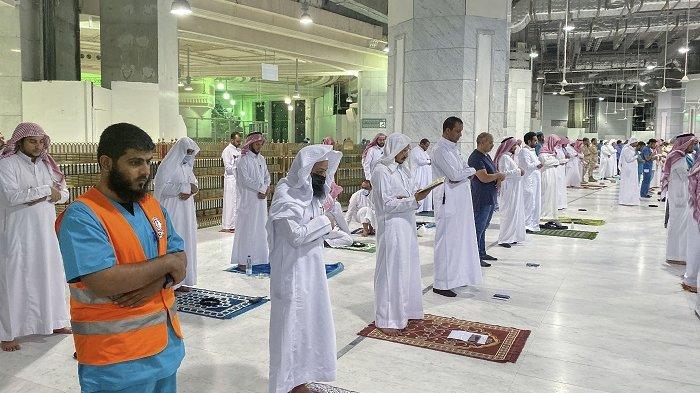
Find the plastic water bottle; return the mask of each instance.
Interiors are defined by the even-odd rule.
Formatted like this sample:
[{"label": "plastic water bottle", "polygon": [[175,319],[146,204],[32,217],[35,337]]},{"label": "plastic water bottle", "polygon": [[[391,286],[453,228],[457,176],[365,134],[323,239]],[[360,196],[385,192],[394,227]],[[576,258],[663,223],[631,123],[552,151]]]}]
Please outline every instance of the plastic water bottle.
[{"label": "plastic water bottle", "polygon": [[252,261],[251,256],[248,256],[246,260],[246,275],[248,276],[252,276],[253,274]]}]

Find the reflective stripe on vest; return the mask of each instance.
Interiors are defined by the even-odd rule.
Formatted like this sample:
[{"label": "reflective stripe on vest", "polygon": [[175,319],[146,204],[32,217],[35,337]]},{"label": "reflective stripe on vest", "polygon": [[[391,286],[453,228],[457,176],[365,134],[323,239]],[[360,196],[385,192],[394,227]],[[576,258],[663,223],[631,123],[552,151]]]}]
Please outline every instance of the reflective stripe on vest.
[{"label": "reflective stripe on vest", "polygon": [[[177,302],[172,289],[164,289],[151,298],[143,305],[136,307],[121,307],[109,298],[98,296],[81,282],[70,284],[71,323],[78,361],[82,364],[93,365],[108,365],[152,356],[162,351],[168,344],[168,319],[177,337],[183,338],[177,314]],[[94,187],[77,199],[86,205],[103,227],[114,252],[116,264],[151,263],[156,262],[148,262],[140,240],[128,221],[109,199]],[[151,226],[158,243],[158,257],[164,256],[167,251],[167,231],[166,218],[160,205],[152,196],[148,195],[139,204]],[[57,219],[56,228],[59,232],[64,213]]]},{"label": "reflective stripe on vest", "polygon": [[[168,311],[161,311],[153,314],[129,319],[105,322],[78,322],[72,321],[71,324],[74,334],[85,335],[103,335],[124,333],[160,324],[166,323],[168,318]],[[177,302],[169,311],[173,313],[177,310]]]},{"label": "reflective stripe on vest", "polygon": [[82,289],[75,286],[70,286],[69,288],[71,297],[75,300],[80,303],[87,304],[103,304],[114,303],[111,299],[107,298],[99,297],[92,292],[88,289]]}]

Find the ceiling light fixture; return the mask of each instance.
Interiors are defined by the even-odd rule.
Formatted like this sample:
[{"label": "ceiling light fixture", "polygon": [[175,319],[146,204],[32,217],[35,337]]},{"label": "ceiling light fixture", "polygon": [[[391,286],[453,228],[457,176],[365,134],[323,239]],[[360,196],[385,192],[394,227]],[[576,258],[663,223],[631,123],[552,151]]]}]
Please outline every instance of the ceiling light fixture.
[{"label": "ceiling light fixture", "polygon": [[298,59],[296,59],[295,66],[295,86],[294,93],[292,97],[295,99],[299,99],[301,98],[301,94],[299,82],[298,77],[298,63],[299,63]]},{"label": "ceiling light fixture", "polygon": [[644,81],[639,81],[639,86],[643,87],[647,85],[648,83]]},{"label": "ceiling light fixture", "polygon": [[229,101],[229,102],[231,106],[235,106],[236,104],[236,100],[232,99]]},{"label": "ceiling light fixture", "polygon": [[230,93],[227,91],[226,91],[222,94],[222,98],[225,100],[229,100],[231,97]]},{"label": "ceiling light fixture", "polygon": [[666,14],[666,23],[665,38],[664,53],[663,74],[663,79],[662,86],[660,90],[660,92],[665,93],[667,90],[665,83],[666,79],[667,58],[668,42],[668,14]]},{"label": "ceiling light fixture", "polygon": [[187,74],[184,86],[183,85],[183,90],[188,92],[194,90],[193,86],[191,84],[192,81],[190,75],[190,46],[188,46],[187,49]]},{"label": "ceiling light fixture", "polygon": [[385,53],[389,53],[390,51],[389,45],[387,44],[383,49],[382,51]]},{"label": "ceiling light fixture", "polygon": [[[682,52],[685,56],[684,75],[682,79],[681,78],[681,83],[687,83],[689,80],[687,73],[688,69],[688,53],[690,52],[689,41],[689,24],[690,4],[690,0],[688,0],[688,6],[686,12],[686,37],[685,46]],[[679,51],[680,53],[680,48]]]},{"label": "ceiling light fixture", "polygon": [[558,95],[559,94],[555,91],[551,93],[554,95]]},{"label": "ceiling light fixture", "polygon": [[171,5],[170,13],[178,16],[182,16],[191,15],[192,11],[191,7],[187,0],[174,0]]},{"label": "ceiling light fixture", "polygon": [[220,91],[223,91],[225,88],[225,86],[223,82],[218,82],[216,85],[216,89]]},{"label": "ceiling light fixture", "polygon": [[539,53],[533,49],[529,54],[529,57],[532,59],[537,58],[539,55]]},{"label": "ceiling light fixture", "polygon": [[287,108],[290,112],[294,110],[294,108],[292,104],[290,104],[292,103],[288,104]]},{"label": "ceiling light fixture", "polygon": [[300,17],[300,23],[303,25],[311,25],[313,22],[313,20],[308,12],[309,8],[308,1],[304,1],[301,6],[302,13]]},{"label": "ceiling light fixture", "polygon": [[687,54],[690,50],[690,48],[686,46],[685,46],[678,48],[678,52],[681,54]]},{"label": "ceiling light fixture", "polygon": [[[564,32],[565,30],[564,39],[564,53],[562,71],[562,78],[561,85],[566,86],[568,85],[568,81],[566,80],[567,60],[568,36],[569,31],[573,30],[573,25],[569,25],[569,10],[570,2],[571,1],[567,0],[566,5],[565,23]],[[562,91],[564,91],[563,87],[562,86]]]},{"label": "ceiling light fixture", "polygon": [[603,101],[605,99],[602,97],[598,97],[599,102],[600,101]]},{"label": "ceiling light fixture", "polygon": [[647,71],[648,70],[652,70],[656,68],[656,65],[650,64],[646,66]]},{"label": "ceiling light fixture", "polygon": [[285,96],[284,101],[284,103],[288,105],[292,103],[292,101],[291,97],[287,96]]},{"label": "ceiling light fixture", "polygon": [[575,28],[575,26],[570,24],[568,24],[564,26],[563,29],[565,32],[570,32],[574,30]]},{"label": "ceiling light fixture", "polygon": [[354,102],[352,96],[350,95],[348,95],[347,99],[346,97],[346,102],[348,103],[352,103]]}]

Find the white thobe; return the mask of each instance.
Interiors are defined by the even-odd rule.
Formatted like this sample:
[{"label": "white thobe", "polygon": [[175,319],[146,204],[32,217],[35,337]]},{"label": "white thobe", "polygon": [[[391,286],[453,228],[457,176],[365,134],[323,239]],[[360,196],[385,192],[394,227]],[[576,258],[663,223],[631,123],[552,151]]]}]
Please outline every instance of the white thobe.
[{"label": "white thobe", "polygon": [[354,242],[347,222],[343,214],[341,205],[338,201],[332,203],[332,209],[326,212],[326,215],[330,220],[333,225],[334,222],[333,228],[329,234],[323,238],[330,247],[346,247],[352,245]]},{"label": "white thobe", "polygon": [[434,178],[446,177],[444,185],[438,186],[434,190],[436,229],[434,259],[435,278],[434,289],[446,290],[468,285],[476,285],[481,284],[483,279],[477,242],[471,193],[470,178],[476,172],[474,168],[469,167],[455,143],[442,138],[438,142],[433,154],[432,166]]},{"label": "white thobe", "polygon": [[224,177],[223,209],[222,214],[222,229],[226,230],[235,229],[236,225],[236,218],[238,198],[238,192],[236,184],[236,170],[237,162],[241,156],[241,150],[230,143],[222,152],[222,158],[225,170]]},{"label": "white thobe", "polygon": [[525,212],[525,226],[527,230],[534,231],[540,231],[539,227],[541,214],[541,188],[542,176],[541,172],[538,168],[540,161],[535,153],[535,149],[525,145],[517,154],[518,164],[525,172],[522,180],[523,186],[523,208]]},{"label": "white thobe", "polygon": [[183,239],[185,247],[185,252],[187,259],[187,271],[186,278],[177,286],[194,286],[197,282],[197,239],[196,235],[198,226],[194,199],[194,195],[184,201],[179,198],[180,193],[191,193],[191,184],[198,186],[198,182],[190,165],[183,164],[176,172],[169,174],[165,181],[162,193],[159,201],[169,214],[174,228],[177,234]]},{"label": "white thobe", "polygon": [[558,218],[557,199],[557,195],[560,189],[558,182],[557,169],[559,165],[559,161],[553,154],[545,153],[541,153],[539,158],[542,165],[542,176],[542,189],[541,217],[551,220]]},{"label": "white thobe", "polygon": [[368,151],[365,157],[362,158],[362,164],[365,176],[365,180],[370,180],[372,172],[376,166],[380,159],[383,154],[383,147],[373,146]]},{"label": "white thobe", "polygon": [[270,280],[271,305],[269,339],[270,357],[269,393],[287,393],[297,386],[308,382],[332,382],[336,376],[336,338],[324,262],[323,237],[331,231],[331,221],[323,214],[321,200],[314,198],[311,204],[304,209],[303,216],[279,219],[272,222],[269,229],[272,233],[270,256],[271,273]]},{"label": "white thobe", "polygon": [[557,182],[557,193],[556,197],[557,203],[557,209],[567,209],[567,190],[566,165],[569,161],[566,157],[563,149],[560,145],[555,148],[556,153],[556,157],[559,161],[560,165],[556,168]]},{"label": "white thobe", "polygon": [[245,264],[249,256],[253,265],[268,264],[268,248],[266,228],[267,214],[267,200],[258,198],[258,193],[266,193],[270,184],[270,176],[265,159],[261,154],[255,154],[251,151],[242,156],[237,163],[236,178],[239,199],[237,215],[237,231],[234,237],[231,264]]},{"label": "white thobe", "polygon": [[683,283],[694,287],[698,286],[700,279],[699,275],[700,269],[700,223],[696,221],[692,214],[692,207],[690,207],[688,215],[687,234],[687,238],[686,269],[683,279]]},{"label": "white thobe", "polygon": [[580,187],[583,175],[582,166],[581,156],[573,147],[567,146],[566,150],[570,157],[569,161],[566,165],[567,185],[569,187]]},{"label": "white thobe", "polygon": [[617,161],[615,148],[609,145],[602,145],[600,158],[601,156],[600,170],[602,178],[607,178],[614,177],[616,172],[615,167]]},{"label": "white thobe", "polygon": [[661,167],[662,169],[663,165],[664,164],[660,164],[660,161],[655,159],[653,163],[653,175],[651,183],[651,188],[659,188],[660,186],[660,181],[662,173]]},{"label": "white thobe", "polygon": [[[51,194],[50,187],[55,184],[57,177],[42,160],[38,160],[33,164],[30,158],[21,152],[0,161],[0,341],[11,341],[15,338],[34,334],[49,335],[55,330],[69,326],[70,320],[65,294],[66,282],[59,246],[54,227],[56,216],[55,205],[47,200]],[[64,203],[70,198],[66,185],[63,181],[60,186],[61,198],[57,203]],[[46,200],[30,206],[25,204],[38,199]]]},{"label": "white thobe", "polygon": [[[688,194],[688,166],[685,157],[673,164],[670,171],[667,195],[667,202],[669,209],[669,218],[667,228],[667,236],[666,259],[674,261],[686,261],[687,245],[687,232],[690,210]],[[637,200],[639,200],[639,191],[637,191]]]},{"label": "white thobe", "polygon": [[[421,189],[429,185],[433,180],[432,176],[431,159],[427,152],[420,146],[416,146],[410,150],[410,162],[413,167],[413,178],[416,184],[417,189]],[[433,211],[432,191],[426,198],[419,202],[418,212]]]},{"label": "white thobe", "polygon": [[417,188],[408,169],[402,169],[396,162],[388,166],[383,164],[377,165],[372,176],[373,191],[372,195],[374,203],[377,222],[376,232],[377,236],[377,250],[374,282],[375,298],[375,325],[380,328],[402,329],[406,327],[409,319],[423,319],[421,272],[416,228],[415,209],[419,206],[413,195]]},{"label": "white thobe", "polygon": [[525,214],[523,202],[523,190],[521,170],[513,159],[509,154],[503,154],[499,159],[498,166],[498,170],[506,175],[505,180],[500,183],[498,198],[500,217],[500,224],[498,244],[521,242],[525,241]]},{"label": "white thobe", "polygon": [[361,189],[352,194],[350,199],[346,216],[346,220],[348,223],[352,222],[356,222],[361,224],[368,223],[373,226],[375,225],[375,218],[374,207],[370,198],[371,195],[365,195],[365,190]]},{"label": "white thobe", "polygon": [[637,158],[635,149],[630,146],[625,146],[622,151],[619,162],[620,176],[619,199],[619,205],[640,206],[640,189]]}]

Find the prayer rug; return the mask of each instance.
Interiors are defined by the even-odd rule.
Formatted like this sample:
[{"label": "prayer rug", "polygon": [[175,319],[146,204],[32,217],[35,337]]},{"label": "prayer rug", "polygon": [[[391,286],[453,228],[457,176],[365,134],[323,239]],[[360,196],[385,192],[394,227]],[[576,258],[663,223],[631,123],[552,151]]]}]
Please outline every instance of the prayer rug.
[{"label": "prayer rug", "polygon": [[575,238],[593,240],[598,236],[598,232],[583,231],[577,230],[547,229],[542,229],[537,232],[532,232],[533,234],[550,236],[563,237]]},{"label": "prayer rug", "polygon": [[198,315],[219,319],[230,319],[253,309],[266,303],[269,299],[262,297],[253,297],[229,293],[221,292],[197,288],[191,288],[191,292],[176,292],[178,311]]},{"label": "prayer rug", "polygon": [[434,211],[423,211],[425,212],[420,212],[416,214],[417,216],[426,217],[434,217]]},{"label": "prayer rug", "polygon": [[416,223],[417,227],[424,226],[427,228],[434,228],[436,227],[436,223],[432,222],[428,222],[418,221]]},{"label": "prayer rug", "polygon": [[[401,336],[393,337],[384,335],[373,323],[357,334],[362,336],[414,346],[475,358],[502,363],[510,362],[515,363],[522,351],[531,331],[457,319],[425,314],[425,319],[420,321],[410,321],[408,326]],[[453,330],[468,331],[488,336],[486,343],[482,344],[471,343],[460,340],[447,338]]]},{"label": "prayer rug", "polygon": [[317,393],[359,393],[357,392],[348,390],[328,385],[317,383],[311,383],[306,385],[308,389],[312,392]]},{"label": "prayer rug", "polygon": [[582,184],[581,187],[583,189],[595,189],[597,190],[600,189],[608,187],[606,185],[592,184]]},{"label": "prayer rug", "polygon": [[[563,216],[555,219],[561,223],[571,223],[581,225],[597,226],[601,226],[605,224],[605,220],[600,219],[578,218],[564,217]],[[546,222],[551,220],[542,220]]]},{"label": "prayer rug", "polygon": [[372,253],[376,252],[376,243],[354,242],[352,246],[333,247],[330,248],[342,250],[356,251]]},{"label": "prayer rug", "polygon": [[[344,266],[341,262],[333,264],[326,264],[325,266],[327,278],[330,278],[338,274],[344,270]],[[262,264],[260,265],[253,265],[253,276],[260,277],[269,277],[270,273],[270,264]],[[241,274],[247,274],[237,269],[237,266],[232,266],[224,270],[230,272]]]}]

